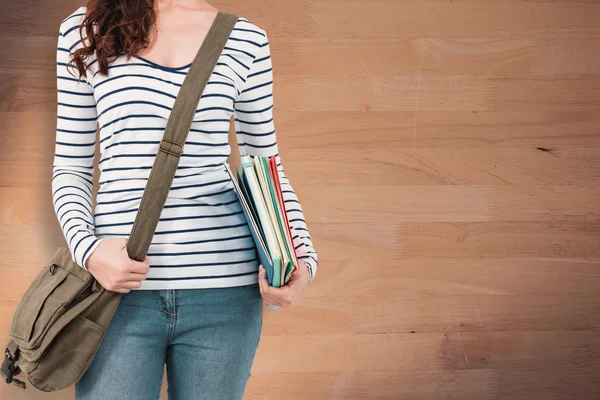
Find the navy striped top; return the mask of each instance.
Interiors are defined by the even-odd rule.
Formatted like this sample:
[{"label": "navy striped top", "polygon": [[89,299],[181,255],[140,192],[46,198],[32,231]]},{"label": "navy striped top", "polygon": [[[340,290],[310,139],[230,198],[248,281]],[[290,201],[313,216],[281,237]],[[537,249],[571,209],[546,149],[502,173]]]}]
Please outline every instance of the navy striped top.
[{"label": "navy striped top", "polygon": [[[285,174],[279,155],[273,118],[273,75],[267,31],[239,16],[200,99],[176,174],[148,252],[150,270],[140,289],[205,288],[250,285],[258,282],[258,260],[253,239],[225,167],[231,151],[228,136],[232,114],[240,154],[275,156],[296,253],[309,269],[311,281],[317,271],[317,258],[298,198]],[[173,68],[162,66],[139,56],[128,58],[123,54],[110,63],[108,76],[99,75],[96,58],[88,59],[91,68],[79,82],[75,70],[66,66],[73,52],[82,44],[79,27],[86,8],[80,7],[61,22],[57,48],[57,125],[52,187],[54,209],[74,261],[84,268],[87,259],[102,240],[129,237],[149,174],[174,101],[191,64]],[[92,207],[92,177],[97,128],[99,127],[100,173],[96,207]]]}]

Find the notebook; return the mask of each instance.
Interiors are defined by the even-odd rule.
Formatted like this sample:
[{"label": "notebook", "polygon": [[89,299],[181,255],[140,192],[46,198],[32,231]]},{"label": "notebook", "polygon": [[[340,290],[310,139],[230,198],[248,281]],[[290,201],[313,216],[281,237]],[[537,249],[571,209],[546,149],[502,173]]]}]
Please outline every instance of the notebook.
[{"label": "notebook", "polygon": [[299,268],[299,263],[294,249],[291,230],[287,216],[274,156],[269,158],[245,155],[241,157],[241,172],[236,167],[236,174],[234,175],[229,165],[225,164],[252,234],[256,247],[260,263],[265,267],[268,282],[271,286],[279,287],[288,282],[293,272]]},{"label": "notebook", "polygon": [[[273,272],[276,265],[268,250],[264,236],[263,229],[260,224],[254,204],[250,204],[251,198],[247,192],[244,180],[236,167],[237,179],[234,179],[234,176],[228,163],[226,163],[226,169],[233,183],[235,191],[240,202],[255,244],[259,261],[265,268],[268,280],[271,285],[273,278]],[[239,186],[244,185],[244,190]]]},{"label": "notebook", "polygon": [[256,169],[261,171],[259,181],[264,187],[265,197],[270,199],[267,203],[272,220],[273,225],[276,232],[282,256],[281,274],[284,284],[288,281],[294,268],[295,259],[292,254],[296,252],[288,239],[289,233],[288,225],[286,225],[288,215],[282,212],[274,182],[275,178],[269,165],[269,161],[264,157],[255,157],[255,163]]},{"label": "notebook", "polygon": [[[270,157],[268,161],[277,195],[277,198],[282,214],[287,216],[287,210],[283,196],[279,175],[278,173],[276,157]],[[290,275],[299,268],[299,261],[296,254],[294,247],[292,235],[291,228],[289,224],[288,217],[284,218],[286,239],[293,258],[293,269],[290,273]],[[289,275],[286,281],[286,284],[289,279]]]}]

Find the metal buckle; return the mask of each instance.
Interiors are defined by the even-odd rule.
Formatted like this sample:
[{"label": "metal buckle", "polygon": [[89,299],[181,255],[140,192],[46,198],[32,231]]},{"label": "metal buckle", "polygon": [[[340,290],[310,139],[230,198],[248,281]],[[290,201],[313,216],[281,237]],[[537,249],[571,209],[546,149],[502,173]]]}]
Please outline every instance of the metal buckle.
[{"label": "metal buckle", "polygon": [[2,363],[2,365],[0,369],[2,373],[2,377],[4,378],[6,383],[12,383],[15,370],[15,366],[14,359],[12,355],[7,348],[5,351],[5,358]]},{"label": "metal buckle", "polygon": [[183,150],[183,146],[168,139],[164,138],[160,141],[159,150],[164,152],[178,157],[182,154]]},{"label": "metal buckle", "polygon": [[25,382],[14,377],[16,375],[20,375],[21,371],[20,367],[16,365],[16,357],[18,353],[19,349],[17,347],[17,351],[15,355],[12,355],[9,349],[6,347],[5,354],[5,358],[0,368],[0,375],[4,380],[8,384],[12,383],[18,386],[22,389],[26,388]]}]

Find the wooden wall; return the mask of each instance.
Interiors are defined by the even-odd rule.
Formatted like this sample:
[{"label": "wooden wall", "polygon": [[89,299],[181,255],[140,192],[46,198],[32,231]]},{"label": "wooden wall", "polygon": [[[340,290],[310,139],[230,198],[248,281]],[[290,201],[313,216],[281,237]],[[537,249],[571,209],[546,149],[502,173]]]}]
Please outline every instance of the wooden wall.
[{"label": "wooden wall", "polygon": [[[275,75],[275,116],[282,161],[302,204],[320,261],[317,276],[291,309],[265,310],[263,334],[247,390],[246,399],[385,399],[588,400],[600,398],[600,205],[600,3],[596,1],[454,0],[263,1],[214,1],[214,5],[252,20],[269,31]],[[50,183],[56,112],[54,62],[58,24],[81,3],[68,0],[1,2],[0,21],[0,130],[3,148],[0,154],[0,329],[0,343],[5,343],[12,313],[28,285],[57,246],[65,244],[51,206]],[[51,395],[2,384],[0,399],[72,399],[73,388]]]}]

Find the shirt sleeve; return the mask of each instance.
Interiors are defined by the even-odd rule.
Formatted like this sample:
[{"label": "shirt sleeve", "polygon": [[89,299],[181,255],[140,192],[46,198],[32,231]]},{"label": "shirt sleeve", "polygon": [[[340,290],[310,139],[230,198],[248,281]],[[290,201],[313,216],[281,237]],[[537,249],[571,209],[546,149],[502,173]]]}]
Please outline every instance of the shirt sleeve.
[{"label": "shirt sleeve", "polygon": [[276,135],[273,118],[273,74],[269,42],[266,31],[262,29],[263,37],[258,46],[257,54],[249,68],[247,77],[240,92],[234,102],[234,121],[240,154],[253,156],[258,155],[266,157],[275,156],[287,215],[291,230],[293,242],[298,259],[303,261],[309,269],[310,283],[317,272],[318,258],[311,239],[300,202],[289,180],[286,175],[279,155]]},{"label": "shirt sleeve", "polygon": [[79,82],[75,67],[67,69],[66,65],[75,47],[80,43],[78,27],[64,27],[64,21],[59,32],[56,57],[57,63],[57,114],[56,139],[52,179],[52,198],[55,212],[73,259],[78,265],[87,270],[85,262],[102,240],[95,236],[92,200],[93,161],[96,142],[97,110],[92,88],[84,76]]}]

